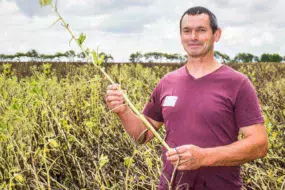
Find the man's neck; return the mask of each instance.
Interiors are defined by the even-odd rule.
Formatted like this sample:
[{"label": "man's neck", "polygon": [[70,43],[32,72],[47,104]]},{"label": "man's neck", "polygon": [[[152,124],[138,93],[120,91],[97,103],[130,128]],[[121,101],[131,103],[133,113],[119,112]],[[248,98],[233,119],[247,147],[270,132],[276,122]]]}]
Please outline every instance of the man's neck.
[{"label": "man's neck", "polygon": [[203,76],[208,74],[214,71],[219,68],[222,64],[217,61],[212,57],[212,58],[203,57],[195,58],[188,57],[188,61],[186,66],[187,66],[188,71],[193,77],[198,78],[203,77]]}]

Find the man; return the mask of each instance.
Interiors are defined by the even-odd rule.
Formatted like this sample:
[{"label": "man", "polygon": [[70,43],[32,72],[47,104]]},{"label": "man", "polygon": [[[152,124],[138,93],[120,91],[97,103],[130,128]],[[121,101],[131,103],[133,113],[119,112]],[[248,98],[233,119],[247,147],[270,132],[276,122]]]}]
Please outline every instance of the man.
[{"label": "man", "polygon": [[[173,188],[186,189],[228,189],[232,190],[241,189],[242,181],[240,174],[240,165],[255,159],[265,157],[267,150],[267,136],[263,118],[258,101],[255,89],[250,81],[245,75],[234,70],[228,66],[222,64],[214,59],[214,43],[219,41],[222,30],[218,27],[215,15],[205,7],[194,7],[187,10],[180,19],[180,30],[181,42],[188,55],[187,64],[163,77],[154,89],[149,102],[145,106],[143,113],[156,129],[160,128],[164,122],[166,129],[166,141],[173,149],[167,151],[163,147],[163,170],[160,179],[159,189],[167,189],[175,166],[179,162],[175,175],[175,179],[172,184]],[[128,106],[119,106],[123,103],[122,92],[118,90],[116,85],[109,85],[106,97],[107,105],[117,113],[129,135],[140,142],[147,142],[154,136],[131,110]],[[239,132],[244,136],[238,141]]]}]

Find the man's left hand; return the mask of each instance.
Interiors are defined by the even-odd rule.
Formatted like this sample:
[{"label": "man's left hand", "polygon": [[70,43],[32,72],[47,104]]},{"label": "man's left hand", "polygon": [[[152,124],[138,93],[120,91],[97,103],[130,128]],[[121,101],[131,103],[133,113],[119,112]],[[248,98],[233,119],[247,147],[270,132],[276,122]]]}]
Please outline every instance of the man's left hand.
[{"label": "man's left hand", "polygon": [[180,170],[195,170],[203,166],[204,166],[206,157],[205,149],[199,147],[194,145],[184,145],[172,149],[170,150],[166,153],[167,159],[169,161],[174,165],[174,168],[176,166],[178,161],[179,161],[179,163],[177,169]]}]

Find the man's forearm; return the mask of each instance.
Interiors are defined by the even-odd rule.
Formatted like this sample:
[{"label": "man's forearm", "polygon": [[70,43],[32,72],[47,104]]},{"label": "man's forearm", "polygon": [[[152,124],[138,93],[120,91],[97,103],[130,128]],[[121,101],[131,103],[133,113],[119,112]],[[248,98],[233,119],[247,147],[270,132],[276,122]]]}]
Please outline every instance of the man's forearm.
[{"label": "man's forearm", "polygon": [[205,151],[206,155],[205,160],[203,165],[206,166],[231,166],[240,165],[253,160],[257,158],[260,158],[265,156],[267,151],[267,141],[261,140],[257,141],[256,139],[252,138],[247,138],[240,140],[229,145],[211,148],[206,148]]},{"label": "man's forearm", "polygon": [[126,112],[125,112],[122,114],[118,114],[119,117],[126,131],[134,140],[140,144],[144,143],[146,140],[148,132],[146,127],[139,117],[135,114],[134,114],[132,110],[128,107]]}]

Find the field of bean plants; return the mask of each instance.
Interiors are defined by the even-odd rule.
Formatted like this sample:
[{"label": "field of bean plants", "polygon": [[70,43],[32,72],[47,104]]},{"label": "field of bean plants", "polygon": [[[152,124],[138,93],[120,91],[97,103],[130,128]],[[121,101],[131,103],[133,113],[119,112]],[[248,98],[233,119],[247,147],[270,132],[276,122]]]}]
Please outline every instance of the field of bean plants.
[{"label": "field of bean plants", "polygon": [[[22,68],[16,64],[1,63],[0,68],[0,189],[113,189],[156,189],[161,169],[161,145],[156,138],[145,145],[137,145],[124,131],[118,117],[107,109],[105,102],[105,91],[109,83],[101,73],[90,65],[79,65],[58,63],[54,64],[44,63],[34,64],[24,63],[28,73],[21,74]],[[285,63],[234,63],[229,66],[247,75],[253,83],[257,91],[263,114],[265,118],[269,141],[269,149],[266,157],[243,165],[243,171],[244,189],[285,189]],[[152,91],[162,76],[183,65],[175,64],[164,65],[154,64],[107,64],[105,69],[115,82],[120,84],[138,110],[142,110]],[[158,132],[163,136],[164,128]]]}]

